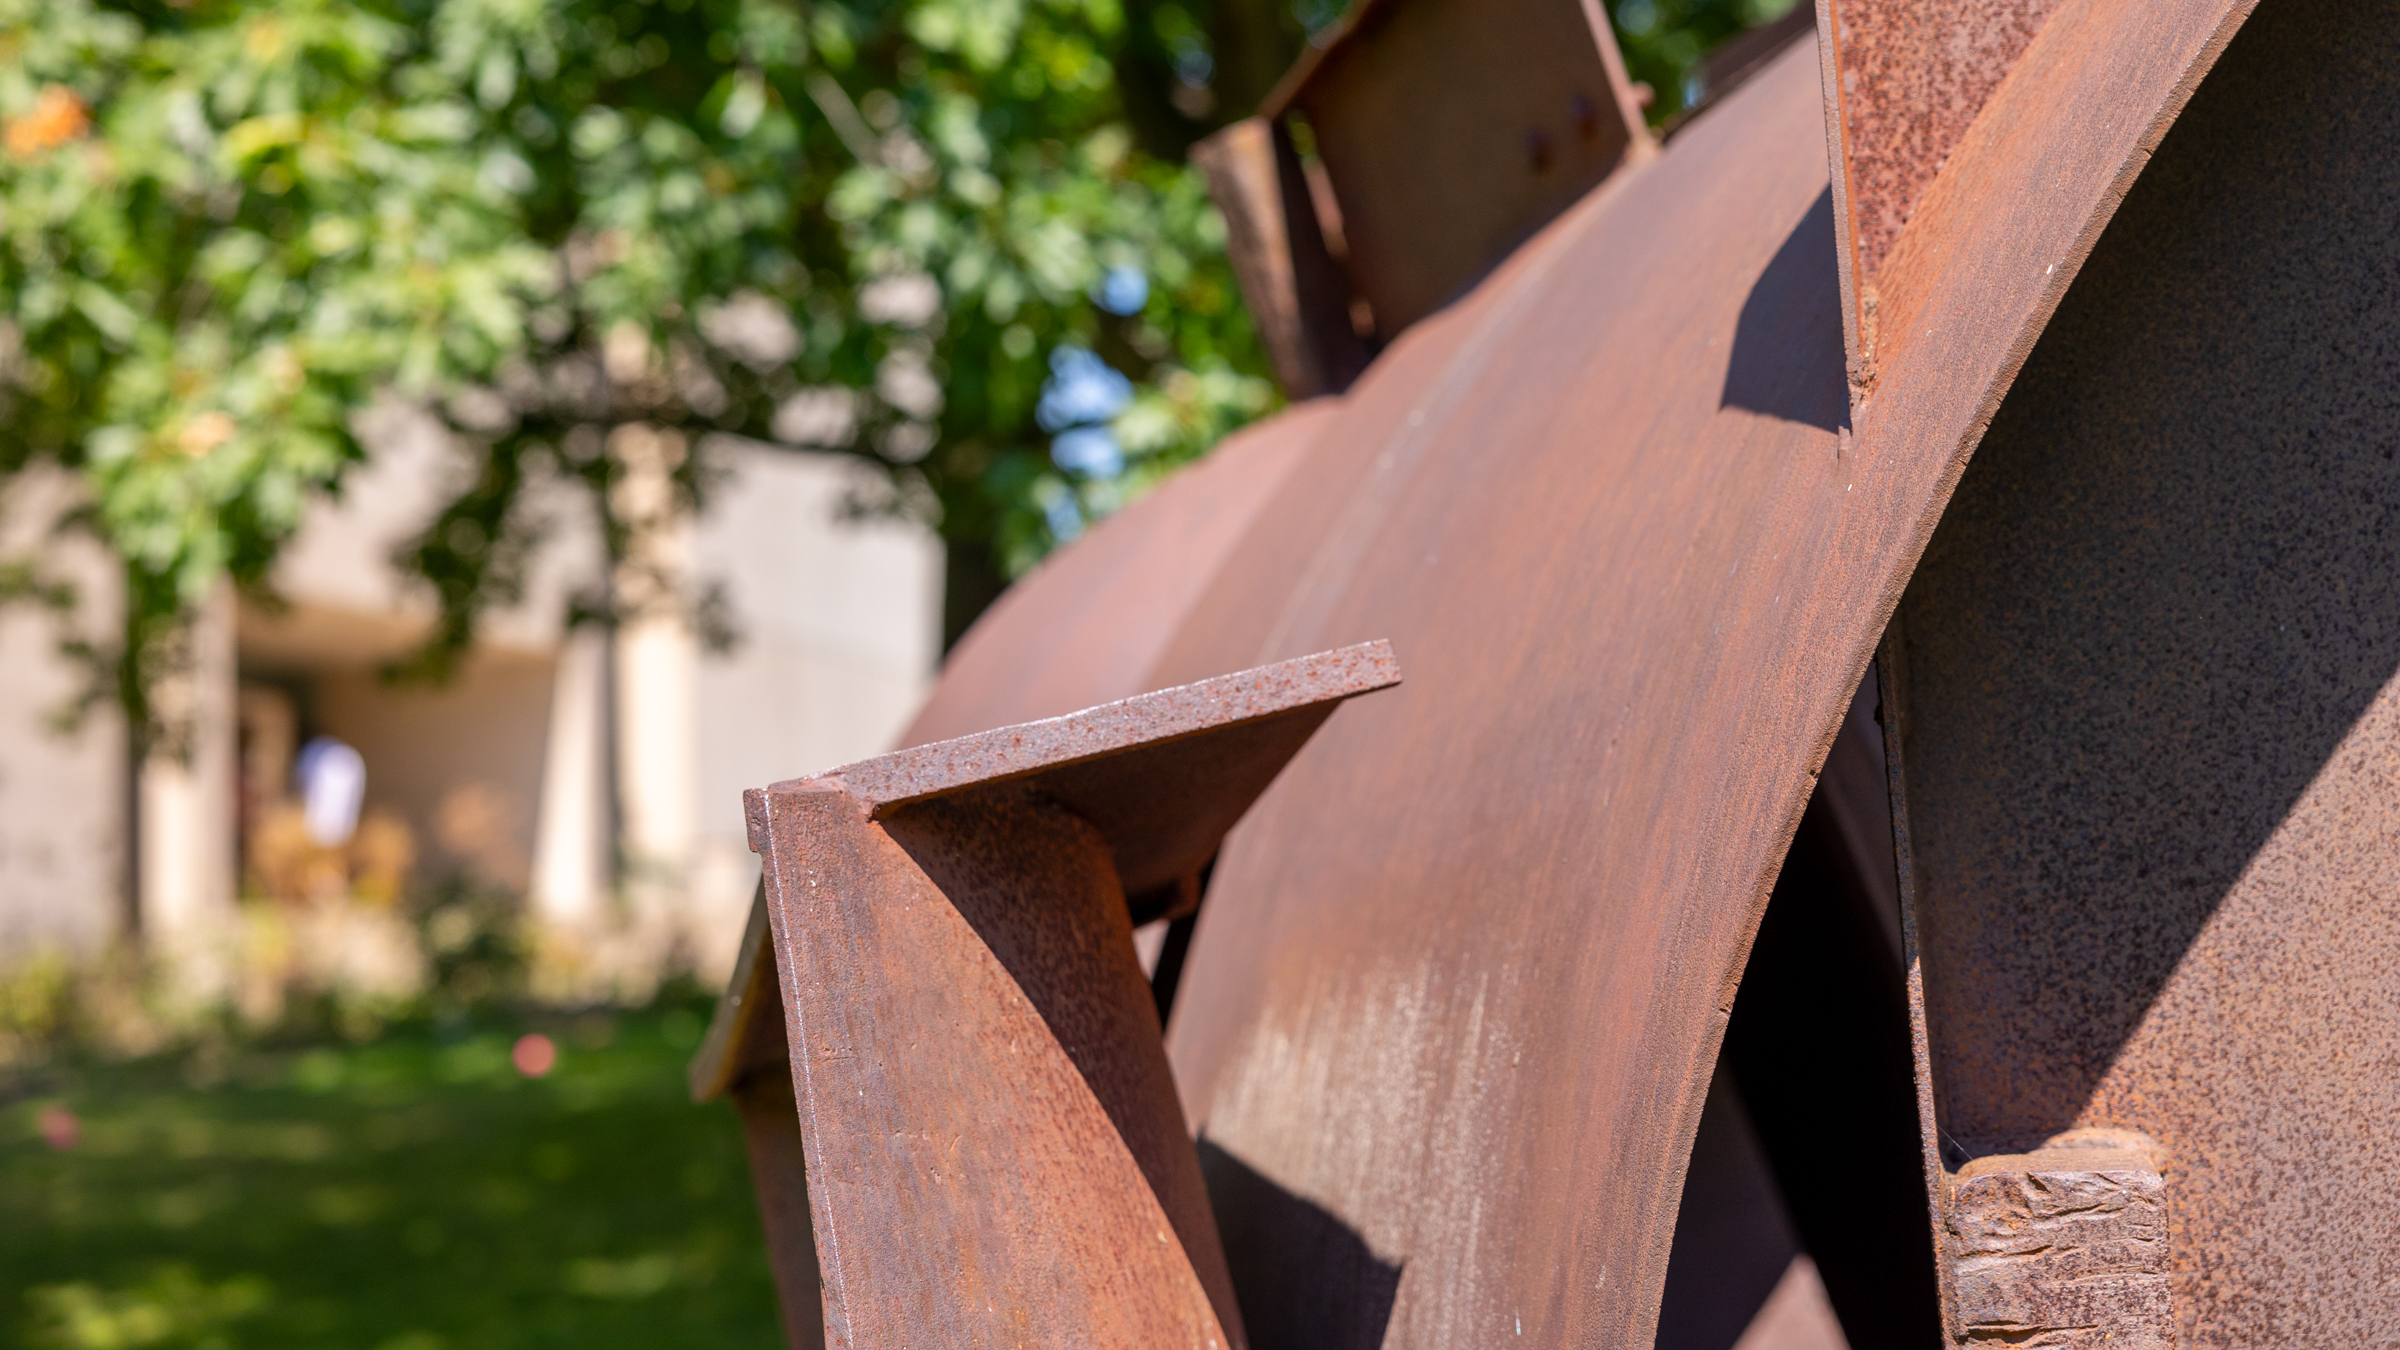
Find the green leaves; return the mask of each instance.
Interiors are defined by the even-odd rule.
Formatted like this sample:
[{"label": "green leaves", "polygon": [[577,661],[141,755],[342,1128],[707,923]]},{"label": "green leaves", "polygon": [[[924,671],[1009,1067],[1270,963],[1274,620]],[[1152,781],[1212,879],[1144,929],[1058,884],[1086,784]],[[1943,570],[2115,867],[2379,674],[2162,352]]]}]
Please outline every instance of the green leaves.
[{"label": "green leaves", "polygon": [[[687,446],[670,477],[684,510],[704,491],[707,432],[777,438],[858,454],[889,474],[891,507],[934,516],[955,545],[1013,574],[1273,400],[1222,254],[1222,230],[1190,169],[1136,151],[1113,82],[1125,18],[1113,0],[200,0],[181,8],[71,0],[0,0],[0,473],[42,457],[83,471],[94,525],[125,559],[132,603],[123,668],[134,672],[221,576],[258,589],[301,518],[363,455],[351,425],[366,402],[389,389],[447,411],[468,460],[462,494],[403,555],[443,610],[422,669],[444,669],[521,563],[520,485],[560,477],[589,487],[615,559],[634,557],[657,514],[618,519],[619,427],[643,427]],[[1061,345],[1096,351],[1135,383],[1112,437],[1119,453],[1056,463],[1033,410]],[[1112,314],[1093,298],[1112,267],[1140,281],[1138,309]]]},{"label": "green leaves", "polygon": [[1659,122],[1693,105],[1708,92],[1702,86],[1702,58],[1711,48],[1748,28],[1777,19],[1789,11],[1797,0],[1610,0],[1615,34],[1632,78],[1652,86],[1655,96],[1648,109],[1652,122]]}]

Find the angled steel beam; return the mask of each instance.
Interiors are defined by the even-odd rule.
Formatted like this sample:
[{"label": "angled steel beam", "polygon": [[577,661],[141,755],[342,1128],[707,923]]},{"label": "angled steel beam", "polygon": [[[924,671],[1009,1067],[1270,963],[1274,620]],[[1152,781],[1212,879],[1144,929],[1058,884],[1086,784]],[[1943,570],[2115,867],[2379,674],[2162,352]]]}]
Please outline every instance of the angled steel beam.
[{"label": "angled steel beam", "polygon": [[1277,119],[1255,116],[1236,122],[1193,147],[1192,160],[1206,175],[1210,194],[1226,221],[1228,252],[1240,288],[1285,393],[1296,400],[1340,392],[1353,382],[1372,354],[1352,326],[1350,285],[1332,251],[1289,126]]},{"label": "angled steel beam", "polygon": [[693,1074],[703,1097],[731,1088],[774,1042],[767,1011],[781,1012],[822,1288],[825,1343],[844,1346],[1037,1345],[1238,1347],[1246,1344],[1198,1165],[1163,1050],[1155,1007],[1132,945],[1127,898],[1194,873],[1249,804],[1342,700],[1398,683],[1390,646],[1376,641],[882,757],[746,794],[752,842],[763,859],[763,923]]},{"label": "angled steel beam", "polygon": [[1302,58],[1260,110],[1268,120],[1304,119],[1339,204],[1345,268],[1353,292],[1371,308],[1375,338],[1384,342],[1457,298],[1522,242],[1621,167],[1646,158],[1656,150],[1606,17],[1594,0],[1362,0]]}]

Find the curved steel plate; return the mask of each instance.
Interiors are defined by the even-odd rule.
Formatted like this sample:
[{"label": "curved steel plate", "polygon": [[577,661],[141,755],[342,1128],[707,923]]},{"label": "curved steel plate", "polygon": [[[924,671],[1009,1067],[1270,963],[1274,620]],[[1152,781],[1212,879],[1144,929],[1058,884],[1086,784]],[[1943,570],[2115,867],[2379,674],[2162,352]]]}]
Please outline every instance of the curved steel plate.
[{"label": "curved steel plate", "polygon": [[[2132,176],[2242,15],[2229,1],[2066,0],[2031,40],[1935,176],[1882,266],[1878,381],[1850,424],[1834,208],[1814,53],[1798,49],[1544,230],[1468,296],[1409,330],[1311,430],[1312,444],[1198,566],[1123,529],[1105,549],[1100,531],[970,642],[914,738],[951,734],[1388,635],[1411,683],[1325,729],[1230,838],[1203,914],[1168,1040],[1226,1232],[1302,1232],[1308,1336],[1333,1344],[1650,1343],[1682,1176],[1725,1020],[1764,902],[1853,689],[1983,427]],[[1262,1348],[1304,1334],[1249,1306],[1243,1312]],[[1168,597],[1144,613],[1102,592]]]},{"label": "curved steel plate", "polygon": [[[1320,735],[1231,837],[1203,911],[1169,1039],[1188,1109],[1213,1155],[1349,1231],[1372,1258],[1349,1285],[1300,1293],[1360,1344],[1642,1344],[1651,1338],[1683,1171],[1742,958],[1823,753],[1862,670],[1881,616],[1864,613],[1844,536],[1889,507],[1844,448],[1839,299],[1813,52],[1799,50],[1556,223],[1477,292],[1388,351],[1240,550],[1153,678],[1253,664],[1258,653],[1309,650],[1340,634],[1388,634],[1411,682]],[[1277,1320],[1243,1291],[1257,1345],[1279,1344]]]},{"label": "curved steel plate", "polygon": [[1794,51],[1645,165],[1610,181],[1460,304],[1415,329],[1369,371],[1162,659],[1155,684],[1387,633],[1413,673],[1409,687],[1312,744],[1228,843],[1190,960],[1170,1040],[1187,1106],[1214,1155],[1349,1232],[1370,1255],[1342,1313],[1399,1345],[1462,1345],[1517,1332],[1544,1343],[1648,1343],[1679,1186],[1724,1018],[1764,901],[1849,696],[1977,437],[2090,240],[2237,18],[2226,4],[2136,5],[2064,5],[1965,136],[1888,265],[1914,308],[1852,433],[1846,413],[1835,239],[1813,54]]}]

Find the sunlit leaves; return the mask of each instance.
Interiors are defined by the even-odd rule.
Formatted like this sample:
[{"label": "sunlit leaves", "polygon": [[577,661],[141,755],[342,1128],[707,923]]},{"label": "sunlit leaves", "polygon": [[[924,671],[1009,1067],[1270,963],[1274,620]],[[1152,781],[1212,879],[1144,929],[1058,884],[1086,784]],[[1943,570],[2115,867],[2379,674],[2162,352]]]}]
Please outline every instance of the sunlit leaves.
[{"label": "sunlit leaves", "polygon": [[[130,565],[130,643],[149,641],[226,574],[257,586],[305,511],[360,455],[350,427],[364,403],[390,389],[448,411],[478,469],[411,556],[445,609],[441,641],[466,642],[477,609],[506,593],[514,485],[546,474],[585,483],[608,515],[617,426],[664,426],[693,446],[713,429],[849,451],[889,471],[893,505],[937,517],[946,535],[1015,572],[1272,400],[1222,256],[1222,228],[1188,168],[1144,157],[1124,128],[1113,71],[1124,16],[1113,0],[372,0],[278,0],[119,12],[87,0],[0,0],[0,472],[36,456],[82,467],[97,526]],[[1085,428],[1088,453],[1056,455],[1036,415],[1052,350],[1092,351],[1130,385],[1113,429]],[[697,451],[675,472],[688,504],[706,482]],[[609,518],[603,532],[621,554],[641,526]],[[472,549],[452,518],[480,522]]]}]

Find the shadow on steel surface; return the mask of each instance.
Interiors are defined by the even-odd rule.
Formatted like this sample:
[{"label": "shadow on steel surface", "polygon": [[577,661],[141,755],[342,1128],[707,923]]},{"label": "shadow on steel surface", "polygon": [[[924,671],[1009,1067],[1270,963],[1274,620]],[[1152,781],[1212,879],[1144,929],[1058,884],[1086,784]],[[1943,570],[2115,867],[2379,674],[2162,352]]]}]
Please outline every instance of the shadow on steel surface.
[{"label": "shadow on steel surface", "polygon": [[[1739,314],[1719,406],[1734,407],[1828,431],[1843,431],[1849,428],[1848,393],[1841,352],[1838,318],[1840,310],[1832,196],[1829,188],[1817,198],[1757,278]],[[1794,351],[1810,355],[1795,362]]]},{"label": "shadow on steel surface", "polygon": [[[904,807],[885,823],[886,831],[988,948],[1088,1083],[1118,1132],[1150,1173],[1164,1166],[1147,1155],[1160,1115],[1180,1121],[1179,1107],[1169,1094],[1139,1088],[1163,1089],[1166,1080],[1150,1083],[1142,1056],[1129,1056],[1124,1031],[1111,1022],[1134,1008],[1147,1012],[1154,999],[1094,987],[1092,969],[1106,968],[1130,981],[1140,972],[1121,959],[1108,968],[1088,955],[1122,955],[1128,939],[1115,929],[1126,921],[1112,912],[1102,925],[1062,904],[1050,915],[1018,888],[997,882],[1013,873],[1014,855],[1040,845],[1039,835],[1019,824],[1022,812],[1043,810],[1048,804],[1016,783],[1006,783]],[[1142,1031],[1158,1034],[1153,1021]]]},{"label": "shadow on steel surface", "polygon": [[1934,1260],[1921,1177],[1907,999],[1897,938],[1891,828],[1872,669],[1845,719],[1781,867],[1741,980],[1706,1098],[1678,1209],[1655,1344],[1659,1350],[1727,1350],[1745,1337],[1797,1254],[1811,1257],[1849,1350],[1921,1350],[1941,1339]]},{"label": "shadow on steel surface", "polygon": [[1321,1207],[1281,1187],[1205,1136],[1198,1141],[1201,1164],[1252,1350],[1377,1350],[1383,1343],[1402,1274],[1401,1264],[1381,1260],[1358,1233]]},{"label": "shadow on steel surface", "polygon": [[[1974,1016],[1983,1046],[2015,1045],[2021,1070],[1991,1081],[1987,1118],[1950,1123],[1953,1133],[2037,1134],[2071,1125],[2224,900],[2400,668],[2400,622],[2390,601],[2400,566],[2400,383],[2393,376],[2400,298],[2400,173],[2364,171],[2399,129],[2383,18],[2305,4],[2260,8],[2169,132],[2059,309],[1965,474],[1904,601],[1911,818],[1972,793],[2008,830],[1976,826],[1992,850],[1966,878],[1927,877],[1929,906],[1961,886],[2000,887],[2039,907],[2050,927],[2038,950],[1999,940],[1947,944],[1949,958],[2018,972],[2029,1000]],[[1923,825],[1921,869],[1961,855]]]},{"label": "shadow on steel surface", "polygon": [[1952,1165],[2082,1125],[2140,1130],[2173,1156],[2170,1272],[2183,1347],[2386,1342],[2400,1270],[2399,1162],[2385,1146],[2400,1110],[2400,911],[2393,783],[2400,778],[2400,415],[2400,160],[2400,36],[2387,7],[2293,0],[2257,8],[2165,138],[2068,293],[1968,468],[1900,608],[1904,755],[1935,1104]]},{"label": "shadow on steel surface", "polygon": [[1213,854],[1193,877],[1190,907],[1169,920],[1151,974],[1151,987],[1161,1029],[1168,1025],[1201,910],[1204,906],[1217,859]]},{"label": "shadow on steel surface", "polygon": [[1801,1245],[1812,1256],[1852,1350],[1919,1350],[1940,1340],[1934,1256],[1923,1185],[1906,990],[1870,896],[1846,874],[1848,860],[1823,783],[1812,797],[1784,862],[1737,992],[1719,1062],[1738,1088]]},{"label": "shadow on steel surface", "polygon": [[1654,1346],[1656,1350],[1731,1350],[1741,1339],[1802,1248],[1740,1092],[1721,1063],[1712,1077],[1680,1198]]}]

